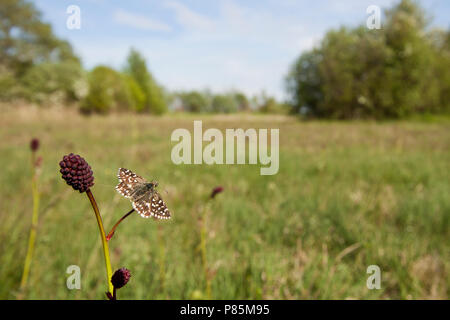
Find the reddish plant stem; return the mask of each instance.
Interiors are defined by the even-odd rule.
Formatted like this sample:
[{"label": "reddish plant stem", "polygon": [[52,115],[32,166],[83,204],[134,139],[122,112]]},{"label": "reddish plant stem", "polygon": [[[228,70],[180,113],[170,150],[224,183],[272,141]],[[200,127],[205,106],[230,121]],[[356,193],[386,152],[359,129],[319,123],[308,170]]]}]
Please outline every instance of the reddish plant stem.
[{"label": "reddish plant stem", "polygon": [[111,292],[106,292],[106,294],[109,300],[117,300],[116,289],[114,286],[113,290],[113,294],[109,293]]},{"label": "reddish plant stem", "polygon": [[116,229],[120,223],[132,213],[136,210],[132,209],[119,220],[113,227],[106,237],[106,240],[109,241],[112,237],[113,236]]}]

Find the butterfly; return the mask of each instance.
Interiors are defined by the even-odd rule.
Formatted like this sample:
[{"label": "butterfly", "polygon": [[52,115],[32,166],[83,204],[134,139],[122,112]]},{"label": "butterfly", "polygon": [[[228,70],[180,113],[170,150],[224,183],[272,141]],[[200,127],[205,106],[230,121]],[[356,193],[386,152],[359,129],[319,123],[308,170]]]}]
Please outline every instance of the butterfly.
[{"label": "butterfly", "polygon": [[156,190],[159,182],[153,181],[149,182],[140,176],[127,169],[119,168],[118,173],[119,184],[116,186],[116,190],[123,196],[131,200],[133,208],[144,218],[148,218],[151,216],[160,219],[170,219],[171,215],[160,195]]}]

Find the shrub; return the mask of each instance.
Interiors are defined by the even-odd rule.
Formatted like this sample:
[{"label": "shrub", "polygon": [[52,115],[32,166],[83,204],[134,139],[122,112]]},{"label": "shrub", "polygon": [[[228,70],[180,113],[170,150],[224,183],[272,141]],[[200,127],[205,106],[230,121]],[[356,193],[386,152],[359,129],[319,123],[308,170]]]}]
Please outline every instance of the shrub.
[{"label": "shrub", "polygon": [[0,65],[0,101],[9,101],[14,99],[21,95],[22,91],[22,86],[15,77],[14,73],[5,67]]},{"label": "shrub", "polygon": [[24,75],[21,80],[24,90],[24,97],[31,101],[41,103],[46,102],[52,98],[50,97],[58,97],[60,103],[79,100],[82,94],[78,89],[77,85],[80,81],[84,81],[84,73],[79,63],[71,61],[56,63],[44,63],[32,66]]},{"label": "shrub", "polygon": [[183,110],[191,112],[204,112],[208,111],[209,107],[208,101],[206,97],[199,92],[195,91],[190,91],[192,92],[183,93],[179,95],[180,98],[182,102],[183,108]]},{"label": "shrub", "polygon": [[132,78],[133,78],[144,94],[145,98],[145,106],[144,110],[156,114],[161,114],[167,111],[167,105],[165,101],[162,88],[158,85],[149,71],[145,60],[138,51],[131,49],[129,54],[124,72]]},{"label": "shrub", "polygon": [[213,112],[222,113],[229,113],[236,112],[238,108],[238,105],[236,101],[233,97],[232,95],[224,95],[218,94],[220,95],[215,95],[212,100],[212,110]]},{"label": "shrub", "polygon": [[145,106],[146,98],[145,94],[141,89],[137,82],[131,77],[127,75],[123,75],[124,81],[127,87],[127,89],[130,95],[132,106],[131,106],[134,111],[141,112],[145,110]]},{"label": "shrub", "polygon": [[117,111],[131,109],[133,108],[133,94],[130,92],[129,87],[121,74],[110,68],[105,66],[98,66],[91,71],[88,77],[89,87],[89,91],[87,95],[81,103],[81,111],[85,113],[90,113],[94,112],[99,113],[106,113],[110,111]]},{"label": "shrub", "polygon": [[272,97],[268,97],[270,98],[266,98],[260,106],[259,111],[263,113],[278,114],[287,114],[289,110],[288,106],[287,106],[276,101],[276,99]]}]

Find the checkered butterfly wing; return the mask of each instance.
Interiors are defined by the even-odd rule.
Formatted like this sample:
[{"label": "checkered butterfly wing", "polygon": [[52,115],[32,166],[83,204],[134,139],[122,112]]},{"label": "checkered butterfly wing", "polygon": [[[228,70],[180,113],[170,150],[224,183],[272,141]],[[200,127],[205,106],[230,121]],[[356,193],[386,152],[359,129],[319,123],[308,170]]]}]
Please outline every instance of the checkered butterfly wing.
[{"label": "checkered butterfly wing", "polygon": [[133,208],[144,218],[154,217],[160,219],[170,219],[171,215],[165,203],[162,199],[158,192],[154,190],[136,199],[134,196],[136,189],[148,182],[145,179],[139,176],[127,169],[120,168],[118,173],[119,183],[116,187],[116,190],[122,195],[132,201]]},{"label": "checkered butterfly wing", "polygon": [[123,196],[130,199],[136,187],[140,184],[146,183],[146,180],[140,176],[134,173],[130,170],[122,168],[119,168],[118,173],[119,184],[116,186],[116,190]]},{"label": "checkered butterfly wing", "polygon": [[133,207],[142,217],[146,218],[153,217],[159,219],[170,219],[171,215],[164,201],[156,190],[150,193],[151,195],[140,198],[132,202]]},{"label": "checkered butterfly wing", "polygon": [[159,219],[170,219],[171,215],[164,201],[161,197],[159,193],[155,190],[151,198],[150,209],[151,207],[151,214],[155,217]]}]

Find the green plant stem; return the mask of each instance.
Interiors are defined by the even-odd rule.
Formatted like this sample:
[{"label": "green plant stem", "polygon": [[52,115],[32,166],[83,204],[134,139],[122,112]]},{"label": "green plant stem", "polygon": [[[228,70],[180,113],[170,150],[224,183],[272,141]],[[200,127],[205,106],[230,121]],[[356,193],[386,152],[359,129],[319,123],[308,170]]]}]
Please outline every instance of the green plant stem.
[{"label": "green plant stem", "polygon": [[105,233],[100,213],[94,197],[91,191],[87,190],[86,192],[89,199],[94,210],[97,221],[99,228],[102,243],[105,262],[108,287],[108,290],[112,295],[114,290],[113,286],[111,282],[112,274],[112,269],[110,260],[110,256],[108,244]]},{"label": "green plant stem", "polygon": [[160,274],[161,288],[164,293],[165,289],[165,246],[164,242],[163,229],[161,225],[162,224],[158,224],[157,229],[157,234],[159,247],[160,251],[159,268]]},{"label": "green plant stem", "polygon": [[209,271],[207,263],[206,239],[206,232],[207,234],[206,225],[206,213],[207,211],[206,206],[203,213],[203,216],[201,217],[200,242],[200,247],[202,260],[203,268],[206,284],[206,289],[207,297],[210,301],[211,297],[211,282],[209,274]]},{"label": "green plant stem", "polygon": [[33,255],[35,243],[38,220],[39,210],[39,194],[37,184],[37,175],[36,168],[33,167],[34,171],[32,181],[33,208],[32,221],[29,238],[27,253],[25,260],[24,268],[21,280],[20,289],[22,290],[26,287],[28,280],[29,273]]}]

